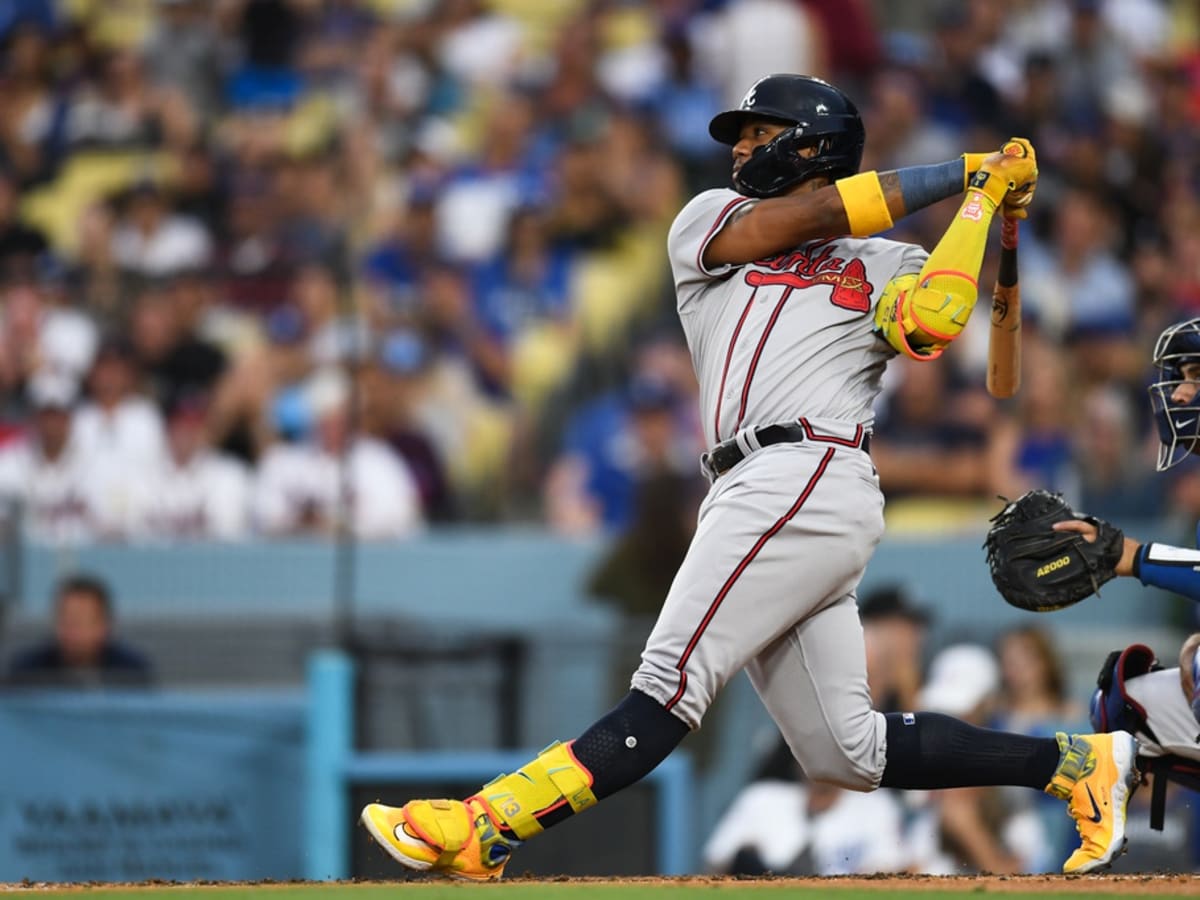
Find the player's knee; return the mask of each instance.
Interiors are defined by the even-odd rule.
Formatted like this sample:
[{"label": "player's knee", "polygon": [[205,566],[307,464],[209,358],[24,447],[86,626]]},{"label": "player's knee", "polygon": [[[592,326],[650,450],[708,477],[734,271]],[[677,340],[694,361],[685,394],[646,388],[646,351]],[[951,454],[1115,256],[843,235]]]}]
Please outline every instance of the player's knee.
[{"label": "player's knee", "polygon": [[832,724],[825,747],[812,746],[815,742],[802,742],[799,762],[810,780],[832,784],[854,791],[871,791],[877,787],[886,761],[884,747],[882,717],[870,709],[861,714]]},{"label": "player's knee", "polygon": [[851,759],[844,757],[840,759],[826,760],[803,766],[806,777],[813,781],[834,785],[850,790],[861,792],[873,791],[878,785],[879,773],[869,770],[862,765]]}]

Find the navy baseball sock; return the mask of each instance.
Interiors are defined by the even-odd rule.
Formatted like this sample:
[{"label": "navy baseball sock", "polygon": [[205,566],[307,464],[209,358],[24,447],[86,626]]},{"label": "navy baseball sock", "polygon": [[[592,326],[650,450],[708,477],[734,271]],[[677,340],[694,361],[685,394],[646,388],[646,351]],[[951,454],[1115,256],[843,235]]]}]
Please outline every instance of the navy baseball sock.
[{"label": "navy baseball sock", "polygon": [[1060,752],[1055,738],[1040,738],[979,728],[941,713],[887,713],[887,760],[880,787],[923,790],[954,787],[1016,785],[1043,790],[1050,781],[1058,765]]},{"label": "navy baseball sock", "polygon": [[[632,689],[616,707],[596,722],[571,744],[571,749],[577,761],[593,775],[592,792],[599,801],[636,782],[648,774],[671,753],[689,731],[687,725],[646,694]],[[544,827],[548,827],[570,816],[572,811],[568,804],[538,816],[538,821]]]}]

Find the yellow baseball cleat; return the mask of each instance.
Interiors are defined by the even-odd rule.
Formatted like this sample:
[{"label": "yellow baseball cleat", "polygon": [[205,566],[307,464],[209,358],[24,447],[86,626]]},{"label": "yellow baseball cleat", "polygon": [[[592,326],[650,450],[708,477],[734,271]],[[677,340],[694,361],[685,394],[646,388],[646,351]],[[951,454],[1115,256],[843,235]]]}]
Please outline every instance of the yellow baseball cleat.
[{"label": "yellow baseball cleat", "polygon": [[1068,812],[1075,820],[1082,843],[1063,864],[1063,873],[1082,874],[1109,867],[1124,850],[1127,839],[1125,833],[1127,803],[1140,778],[1136,767],[1137,741],[1127,732],[1117,731],[1110,734],[1074,735],[1069,738],[1061,732],[1057,736],[1061,753],[1059,766],[1045,791],[1068,802]]},{"label": "yellow baseball cleat", "polygon": [[413,870],[436,873],[467,880],[486,881],[499,879],[511,852],[518,842],[504,838],[482,799],[476,796],[465,800],[415,800],[397,808],[377,803],[366,805],[360,819],[373,838],[397,862]]}]

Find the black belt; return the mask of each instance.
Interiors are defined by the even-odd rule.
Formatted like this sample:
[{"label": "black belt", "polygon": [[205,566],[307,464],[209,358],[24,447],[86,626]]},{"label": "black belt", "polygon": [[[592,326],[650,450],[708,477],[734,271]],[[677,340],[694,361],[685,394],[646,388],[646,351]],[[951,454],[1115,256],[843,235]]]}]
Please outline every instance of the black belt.
[{"label": "black belt", "polygon": [[[774,444],[812,441],[860,449],[869,453],[870,435],[861,425],[856,427],[854,435],[849,438],[816,433],[806,419],[801,419],[796,422],[763,426],[753,430],[754,440],[761,448]],[[754,448],[745,449],[742,443],[734,438],[723,442],[701,456],[701,467],[715,479],[742,461]]]}]

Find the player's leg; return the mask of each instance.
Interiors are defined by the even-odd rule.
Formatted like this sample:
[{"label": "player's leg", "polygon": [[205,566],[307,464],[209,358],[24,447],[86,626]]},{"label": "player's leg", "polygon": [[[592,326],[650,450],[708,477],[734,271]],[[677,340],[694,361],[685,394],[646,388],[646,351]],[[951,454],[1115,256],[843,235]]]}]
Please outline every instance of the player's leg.
[{"label": "player's leg", "polygon": [[1066,801],[1081,833],[1082,845],[1064,864],[1064,872],[1086,872],[1108,865],[1125,844],[1125,806],[1138,777],[1135,768],[1136,742],[1126,733],[1039,738],[978,728],[945,715],[919,712],[883,715],[870,709],[862,632],[852,595],[795,626],[746,667],[750,678],[808,776],[864,791],[880,786],[904,789],[930,789],[993,785],[1018,785],[1045,791]]},{"label": "player's leg", "polygon": [[1058,734],[1056,738],[1039,738],[978,728],[942,714],[920,713],[887,715],[888,761],[880,786],[923,789],[991,785],[1020,785],[1042,790],[1066,802],[1082,842],[1063,865],[1064,873],[1084,873],[1107,867],[1124,850],[1127,803],[1140,778],[1136,767],[1137,741],[1125,730],[1104,734]]},{"label": "player's leg", "polygon": [[[512,849],[522,841],[632,783],[652,771],[700,720],[715,694],[738,669],[812,607],[849,590],[883,525],[877,509],[864,518],[821,516],[842,523],[835,533],[806,534],[800,510],[823,507],[828,511],[844,502],[847,477],[852,483],[856,469],[834,473],[824,447],[800,453],[776,454],[773,462],[765,451],[759,461],[779,476],[725,482],[706,498],[697,531],[649,640],[629,696],[572,743],[553,745],[516,773],[499,777],[467,800],[412,801],[400,808],[373,803],[363,811],[363,823],[391,855],[407,867],[481,879],[498,877]],[[804,532],[806,541],[792,540]]]},{"label": "player's leg", "polygon": [[414,870],[439,872],[473,880],[499,879],[510,855],[519,844],[647,775],[675,748],[689,730],[685,723],[646,695],[633,690],[614,708],[571,743],[553,743],[515,773],[499,775],[466,800],[413,800],[399,808],[377,803],[365,807],[360,818],[374,839],[397,861]]},{"label": "player's leg", "polygon": [[870,790],[878,785],[886,764],[886,719],[872,708],[867,680],[863,634],[852,592],[782,635],[745,667],[751,682],[808,777],[856,790]]}]

